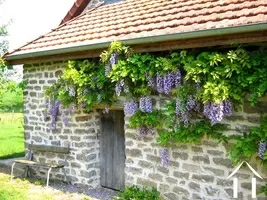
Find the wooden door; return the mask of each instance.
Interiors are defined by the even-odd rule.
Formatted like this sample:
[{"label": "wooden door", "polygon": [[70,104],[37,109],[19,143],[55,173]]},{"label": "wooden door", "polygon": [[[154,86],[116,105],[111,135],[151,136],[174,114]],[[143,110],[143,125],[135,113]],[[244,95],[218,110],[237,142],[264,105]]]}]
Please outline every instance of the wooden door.
[{"label": "wooden door", "polygon": [[120,190],[124,189],[125,183],[125,147],[124,124],[124,115],[123,111],[110,111],[106,114],[101,114],[101,121],[100,144],[100,167],[101,173],[100,171],[101,178],[100,182],[101,186],[114,189],[116,190]]}]

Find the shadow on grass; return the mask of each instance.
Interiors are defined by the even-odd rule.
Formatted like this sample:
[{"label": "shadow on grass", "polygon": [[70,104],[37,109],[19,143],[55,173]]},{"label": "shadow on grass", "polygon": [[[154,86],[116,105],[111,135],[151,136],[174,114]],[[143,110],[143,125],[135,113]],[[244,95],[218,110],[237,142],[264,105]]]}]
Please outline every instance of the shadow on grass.
[{"label": "shadow on grass", "polygon": [[24,157],[25,155],[25,153],[24,152],[20,152],[18,153],[14,153],[9,155],[1,156],[0,155],[0,160],[13,158]]}]

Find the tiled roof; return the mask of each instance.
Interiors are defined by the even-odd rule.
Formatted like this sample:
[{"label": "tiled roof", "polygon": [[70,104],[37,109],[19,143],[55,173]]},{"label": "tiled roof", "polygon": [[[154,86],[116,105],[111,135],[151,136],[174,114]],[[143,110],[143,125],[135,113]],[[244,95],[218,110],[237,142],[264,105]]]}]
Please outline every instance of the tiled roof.
[{"label": "tiled roof", "polygon": [[101,43],[116,40],[124,40],[162,35],[191,32],[212,29],[241,26],[246,24],[267,23],[267,0],[175,0],[125,0],[117,3],[107,5],[103,5],[97,8],[88,11],[53,30],[49,33],[31,42],[10,54],[22,54],[30,52],[35,52],[54,49],[58,49],[86,44],[87,45]]}]

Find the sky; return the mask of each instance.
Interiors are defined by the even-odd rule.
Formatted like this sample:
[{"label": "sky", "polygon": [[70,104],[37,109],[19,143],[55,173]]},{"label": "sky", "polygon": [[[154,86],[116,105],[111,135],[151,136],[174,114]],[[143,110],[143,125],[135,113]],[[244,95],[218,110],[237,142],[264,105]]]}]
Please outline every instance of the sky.
[{"label": "sky", "polygon": [[3,4],[0,7],[0,24],[12,20],[8,28],[9,34],[7,38],[9,42],[9,50],[17,48],[25,44],[50,31],[51,29],[56,28],[72,6],[75,0],[5,0]]}]

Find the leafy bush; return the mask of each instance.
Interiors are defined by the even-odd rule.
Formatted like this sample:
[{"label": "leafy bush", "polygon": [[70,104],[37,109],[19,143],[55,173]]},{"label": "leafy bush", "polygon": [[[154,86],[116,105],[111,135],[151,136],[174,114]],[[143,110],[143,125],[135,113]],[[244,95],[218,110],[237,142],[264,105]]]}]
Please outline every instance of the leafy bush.
[{"label": "leafy bush", "polygon": [[145,187],[141,188],[135,185],[131,186],[126,188],[124,191],[120,192],[118,197],[114,199],[125,200],[160,200],[160,194],[157,190],[156,188],[149,189]]},{"label": "leafy bush", "polygon": [[10,81],[0,76],[0,97],[1,95],[0,102],[0,112],[22,112],[23,108],[23,91],[19,84],[13,81]]}]

